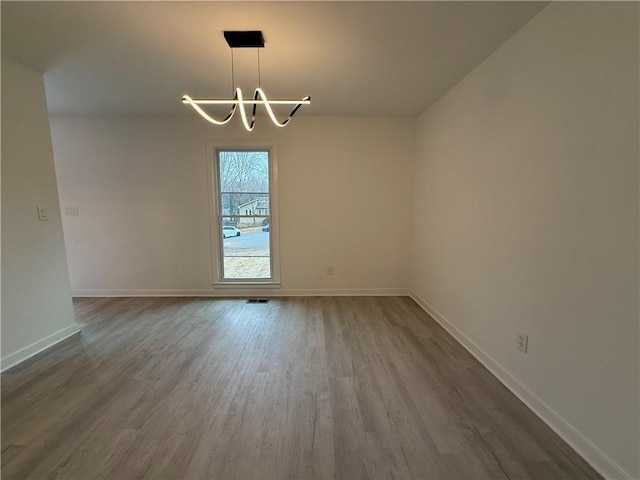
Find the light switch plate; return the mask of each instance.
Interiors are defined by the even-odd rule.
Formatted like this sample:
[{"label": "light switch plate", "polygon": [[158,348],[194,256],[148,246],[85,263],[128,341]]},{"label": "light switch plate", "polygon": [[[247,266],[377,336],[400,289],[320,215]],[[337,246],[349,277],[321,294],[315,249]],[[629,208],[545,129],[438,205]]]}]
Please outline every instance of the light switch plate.
[{"label": "light switch plate", "polygon": [[79,214],[78,207],[76,206],[72,207],[65,207],[64,210],[64,215],[67,216],[79,216]]},{"label": "light switch plate", "polygon": [[49,220],[46,208],[43,206],[37,206],[38,220],[41,221],[47,221]]}]

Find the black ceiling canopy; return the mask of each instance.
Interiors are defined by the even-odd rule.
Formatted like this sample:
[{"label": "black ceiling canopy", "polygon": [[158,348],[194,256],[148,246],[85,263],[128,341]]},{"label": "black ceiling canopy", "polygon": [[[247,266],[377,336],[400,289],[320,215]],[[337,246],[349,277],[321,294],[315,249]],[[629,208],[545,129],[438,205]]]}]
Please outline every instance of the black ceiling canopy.
[{"label": "black ceiling canopy", "polygon": [[264,48],[264,40],[261,31],[224,31],[224,36],[230,48]]}]

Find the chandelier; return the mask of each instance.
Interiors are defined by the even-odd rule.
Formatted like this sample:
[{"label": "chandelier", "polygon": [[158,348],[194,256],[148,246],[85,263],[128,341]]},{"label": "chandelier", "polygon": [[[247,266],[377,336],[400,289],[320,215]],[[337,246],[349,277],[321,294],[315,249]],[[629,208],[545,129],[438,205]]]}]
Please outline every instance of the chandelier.
[{"label": "chandelier", "polygon": [[[231,50],[231,61],[232,83],[235,88],[233,99],[194,99],[187,95],[182,96],[182,103],[189,105],[206,120],[216,125],[224,125],[229,122],[237,110],[239,110],[243,125],[247,131],[251,131],[255,128],[256,112],[258,105],[263,105],[269,117],[277,127],[284,127],[288,125],[294,115],[302,105],[309,105],[311,101],[310,95],[298,100],[283,99],[269,100],[260,85],[260,64],[259,49],[264,47],[264,40],[261,31],[225,31],[224,36]],[[245,99],[241,89],[235,86],[233,54],[233,48],[257,48],[258,54],[257,58],[258,80],[258,86],[255,90],[252,99]],[[230,109],[227,115],[221,119],[216,119],[203,109],[203,105],[230,105]],[[294,106],[286,119],[279,121],[272,109],[272,105],[290,105]],[[252,106],[251,117],[249,121],[245,106]]]}]

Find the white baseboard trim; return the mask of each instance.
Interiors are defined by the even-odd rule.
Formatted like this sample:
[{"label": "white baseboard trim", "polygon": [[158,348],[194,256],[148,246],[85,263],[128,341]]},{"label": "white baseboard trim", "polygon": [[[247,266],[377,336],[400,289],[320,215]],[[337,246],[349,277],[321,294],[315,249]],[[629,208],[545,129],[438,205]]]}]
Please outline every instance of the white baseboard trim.
[{"label": "white baseboard trim", "polygon": [[74,335],[80,332],[80,331],[77,325],[73,324],[58,331],[17,351],[2,358],[0,362],[1,364],[1,371],[3,372],[19,364],[37,354]]},{"label": "white baseboard trim", "polygon": [[408,289],[395,288],[381,289],[269,289],[262,288],[258,289],[223,288],[225,289],[195,290],[147,290],[143,289],[127,290],[76,290],[71,292],[73,297],[245,297],[249,296],[264,297],[320,296],[409,296]]},{"label": "white baseboard trim", "polygon": [[532,391],[489,355],[464,333],[425,300],[414,291],[410,290],[409,295],[416,303],[432,317],[517,397],[570,446],[588,463],[606,479],[632,479],[631,475],[618,465],[600,449]]}]

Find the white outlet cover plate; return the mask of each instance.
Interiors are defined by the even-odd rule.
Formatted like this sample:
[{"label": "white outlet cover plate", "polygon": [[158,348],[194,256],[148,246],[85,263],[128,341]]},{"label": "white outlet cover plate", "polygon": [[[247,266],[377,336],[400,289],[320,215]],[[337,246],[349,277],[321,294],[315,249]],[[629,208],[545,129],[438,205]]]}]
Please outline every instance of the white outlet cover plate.
[{"label": "white outlet cover plate", "polygon": [[522,333],[517,333],[516,336],[516,347],[524,353],[527,353],[528,347],[528,334]]}]

